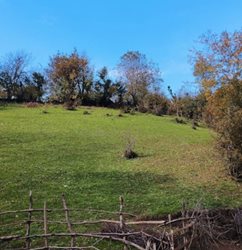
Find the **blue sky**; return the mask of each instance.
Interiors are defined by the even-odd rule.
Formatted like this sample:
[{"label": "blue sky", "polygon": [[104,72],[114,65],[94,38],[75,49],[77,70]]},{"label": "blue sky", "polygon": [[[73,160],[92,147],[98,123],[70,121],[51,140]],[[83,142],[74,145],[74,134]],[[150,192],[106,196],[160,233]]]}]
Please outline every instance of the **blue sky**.
[{"label": "blue sky", "polygon": [[68,53],[77,48],[80,53],[84,53],[90,58],[92,63],[97,69],[105,65],[113,70],[118,62],[121,55],[129,50],[139,50],[159,65],[163,73],[164,89],[170,84],[176,91],[183,85],[192,86],[186,82],[193,82],[192,69],[188,62],[189,49],[196,45],[196,41],[200,35],[209,30],[216,32],[239,30],[242,26],[242,0],[237,0],[0,0],[0,57],[10,52],[22,50],[32,54],[34,68],[45,68],[50,56],[58,51]]}]

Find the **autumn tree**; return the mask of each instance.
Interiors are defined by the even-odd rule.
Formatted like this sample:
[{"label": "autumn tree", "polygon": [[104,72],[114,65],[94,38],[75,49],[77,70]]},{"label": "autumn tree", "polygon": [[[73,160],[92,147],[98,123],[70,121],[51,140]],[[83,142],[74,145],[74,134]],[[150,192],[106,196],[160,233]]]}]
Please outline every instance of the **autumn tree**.
[{"label": "autumn tree", "polygon": [[152,62],[148,60],[144,54],[142,54],[138,51],[129,51],[121,57],[120,63],[118,65],[118,70],[122,80],[126,86],[126,98],[128,102],[133,106],[137,106],[144,97],[149,91],[151,88],[155,88],[159,86],[159,85],[162,80],[160,76],[160,71],[158,67]]},{"label": "autumn tree", "polygon": [[51,58],[47,71],[50,83],[51,95],[51,99],[54,100],[65,103],[67,109],[74,109],[79,101],[82,101],[85,96],[90,91],[92,83],[92,71],[89,65],[89,60],[84,56],[80,56],[75,49],[70,55],[64,55],[59,53]]},{"label": "autumn tree", "polygon": [[219,135],[219,140],[218,140],[220,148],[228,162],[230,167],[231,174],[240,180],[242,177],[242,31],[237,31],[233,33],[224,32],[219,35],[209,33],[201,37],[202,48],[199,50],[194,50],[192,60],[194,67],[194,74],[205,93],[207,104],[206,111],[210,118],[210,125],[213,126]]}]

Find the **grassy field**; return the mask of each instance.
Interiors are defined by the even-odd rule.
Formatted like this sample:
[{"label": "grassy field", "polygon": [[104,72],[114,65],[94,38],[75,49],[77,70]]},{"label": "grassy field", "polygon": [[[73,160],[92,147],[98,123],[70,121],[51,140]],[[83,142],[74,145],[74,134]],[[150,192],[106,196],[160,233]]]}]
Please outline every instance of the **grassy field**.
[{"label": "grassy field", "polygon": [[[144,114],[118,116],[119,110],[99,108],[81,108],[76,111],[68,111],[60,107],[48,107],[48,113],[43,113],[43,107],[35,108],[27,108],[23,106],[0,107],[0,210],[28,207],[28,191],[32,189],[35,200],[35,207],[41,207],[46,199],[49,207],[60,207],[60,195],[65,192],[70,207],[88,207],[97,209],[118,210],[118,195],[124,195],[126,203],[126,210],[137,214],[155,216],[168,212],[180,210],[182,200],[188,200],[192,207],[200,198],[207,207],[222,207],[240,206],[242,202],[242,187],[226,176],[226,172],[222,163],[213,148],[213,133],[207,129],[201,127],[196,130],[191,129],[190,125],[180,125],[175,123],[173,117],[160,117]],[[136,140],[136,150],[141,157],[133,160],[127,160],[121,157],[127,140],[127,135],[131,135]],[[83,115],[83,110],[88,110],[91,115]]]}]

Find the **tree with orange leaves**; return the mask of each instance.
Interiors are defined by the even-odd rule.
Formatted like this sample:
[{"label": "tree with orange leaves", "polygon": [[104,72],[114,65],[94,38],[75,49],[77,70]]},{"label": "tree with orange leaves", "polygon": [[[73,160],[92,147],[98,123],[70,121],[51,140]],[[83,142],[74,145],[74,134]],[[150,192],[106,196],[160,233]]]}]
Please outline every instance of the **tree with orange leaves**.
[{"label": "tree with orange leaves", "polygon": [[207,101],[206,113],[212,118],[210,121],[210,125],[212,125],[219,134],[218,143],[222,152],[229,164],[229,168],[232,175],[238,179],[242,179],[242,30],[232,33],[224,32],[219,35],[209,33],[203,36],[200,41],[203,46],[202,50],[194,50],[193,56],[194,74],[205,93]]},{"label": "tree with orange leaves", "polygon": [[58,54],[52,57],[49,64],[47,71],[50,82],[51,96],[52,100],[62,102],[66,105],[67,109],[75,109],[76,106],[84,97],[90,91],[92,83],[93,73],[91,68],[89,65],[89,61],[87,57],[79,55],[75,49],[70,55],[66,55]]}]

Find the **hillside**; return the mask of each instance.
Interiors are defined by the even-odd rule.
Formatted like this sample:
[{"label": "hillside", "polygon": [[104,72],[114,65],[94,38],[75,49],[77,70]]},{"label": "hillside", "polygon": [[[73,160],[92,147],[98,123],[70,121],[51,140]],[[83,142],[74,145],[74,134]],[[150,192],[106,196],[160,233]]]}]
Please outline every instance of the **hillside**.
[{"label": "hillside", "polygon": [[[168,116],[160,117],[151,115],[141,114],[118,116],[119,111],[105,108],[80,108],[76,111],[68,111],[58,106],[51,106],[47,108],[48,113],[43,113],[43,107],[35,108],[27,108],[23,106],[9,106],[0,108],[0,181],[1,185],[0,200],[0,210],[26,207],[28,202],[26,198],[30,189],[37,200],[35,206],[42,205],[44,200],[48,200],[51,207],[59,205],[59,198],[61,193],[65,193],[71,207],[88,207],[112,210],[118,209],[117,202],[119,195],[124,195],[126,203],[125,210],[145,215],[155,215],[180,210],[182,200],[189,200],[191,207],[200,199],[207,207],[235,207],[241,205],[242,199],[242,188],[227,176],[221,161],[214,150],[214,134],[206,128],[200,127],[196,130],[191,129],[191,125],[180,125],[175,123],[173,118]],[[141,157],[133,160],[125,160],[122,155],[129,136],[135,139],[135,149]],[[91,113],[89,116],[82,113],[86,110]]]}]

